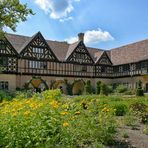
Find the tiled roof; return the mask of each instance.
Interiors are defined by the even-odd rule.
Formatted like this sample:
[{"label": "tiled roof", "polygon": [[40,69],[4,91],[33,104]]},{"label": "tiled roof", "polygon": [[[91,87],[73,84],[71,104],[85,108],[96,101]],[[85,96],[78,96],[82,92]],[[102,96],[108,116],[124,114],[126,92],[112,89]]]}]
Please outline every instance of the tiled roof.
[{"label": "tiled roof", "polygon": [[[136,62],[148,59],[148,39],[145,40],[141,41],[124,46],[118,48],[110,49],[112,50],[107,50],[106,52],[110,59],[113,64],[113,65],[117,65]],[[56,56],[60,61],[66,61],[66,60],[77,46],[79,43],[79,41],[72,44],[68,44],[67,42],[63,42],[47,40],[46,39],[47,43]],[[19,35],[10,34],[6,34],[6,37],[8,40],[16,50],[19,53],[24,49],[29,42],[33,39],[36,34],[34,36],[30,37]],[[89,47],[87,47],[87,49],[94,62],[96,62],[100,58],[102,54],[105,50]]]},{"label": "tiled roof", "polygon": [[87,47],[88,51],[90,54],[94,62],[96,62],[96,61],[99,55],[100,56],[104,50],[90,47]]},{"label": "tiled roof", "polygon": [[65,59],[69,46],[70,45],[66,42],[60,42],[56,41],[46,40],[49,46],[56,56],[60,61],[65,61]]},{"label": "tiled roof", "polygon": [[69,59],[68,58],[72,53],[78,45],[80,42],[81,41],[78,41],[74,43],[69,45],[69,46],[66,56],[65,60]]},{"label": "tiled roof", "polygon": [[136,62],[148,59],[148,39],[134,43],[124,46],[117,48],[111,50],[111,60],[114,65],[117,65],[131,63]]},{"label": "tiled roof", "polygon": [[23,45],[30,40],[31,37],[24,36],[20,35],[8,34],[6,34],[6,37],[8,40],[16,50],[18,53],[19,53],[22,48]]}]

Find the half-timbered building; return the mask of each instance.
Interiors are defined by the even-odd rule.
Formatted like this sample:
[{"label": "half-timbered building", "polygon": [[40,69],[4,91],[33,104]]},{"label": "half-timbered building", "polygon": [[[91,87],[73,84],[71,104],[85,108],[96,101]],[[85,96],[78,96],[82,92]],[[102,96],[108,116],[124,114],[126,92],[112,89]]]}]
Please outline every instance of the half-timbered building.
[{"label": "half-timbered building", "polygon": [[136,83],[140,79],[143,83],[143,88],[148,92],[148,39],[117,48],[109,50],[86,47],[83,41],[84,37],[83,33],[78,33],[78,41],[72,44],[68,44],[67,42],[62,42],[47,40],[44,38],[40,32],[39,32],[31,37],[11,34],[6,34],[4,39],[0,39],[0,89],[10,89],[22,88],[25,84],[31,80],[33,76],[40,77],[46,84],[46,86],[50,87],[52,81],[56,80],[60,80],[67,79],[70,83],[77,79],[90,80],[95,85],[98,80],[102,81],[108,84],[123,84],[135,89]]}]

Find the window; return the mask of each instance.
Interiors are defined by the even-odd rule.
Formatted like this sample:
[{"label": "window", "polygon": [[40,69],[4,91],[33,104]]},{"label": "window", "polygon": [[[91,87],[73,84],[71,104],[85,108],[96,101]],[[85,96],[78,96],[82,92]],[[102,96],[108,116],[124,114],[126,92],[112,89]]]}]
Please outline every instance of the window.
[{"label": "window", "polygon": [[0,81],[0,90],[8,90],[8,82],[6,81]]},{"label": "window", "polygon": [[119,66],[119,72],[123,72],[123,66]]},{"label": "window", "polygon": [[6,57],[0,57],[0,66],[8,66],[8,58]]},{"label": "window", "polygon": [[35,68],[38,69],[36,68],[43,69],[47,69],[47,62],[43,61],[29,61],[29,68]]},{"label": "window", "polygon": [[142,63],[141,61],[141,68],[147,68],[147,61],[143,61]]},{"label": "window", "polygon": [[83,65],[74,65],[74,71],[83,72],[87,72],[87,66]]},{"label": "window", "polygon": [[43,48],[33,47],[33,53],[43,53]]}]

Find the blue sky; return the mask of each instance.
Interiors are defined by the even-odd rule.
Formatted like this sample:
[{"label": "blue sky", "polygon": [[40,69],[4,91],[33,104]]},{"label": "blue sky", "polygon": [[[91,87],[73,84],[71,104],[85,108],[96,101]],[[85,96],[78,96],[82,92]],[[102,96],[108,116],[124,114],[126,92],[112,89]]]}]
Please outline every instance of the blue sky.
[{"label": "blue sky", "polygon": [[[66,40],[71,43],[77,40],[77,34],[81,32],[85,32],[85,42],[87,46],[96,47],[98,48],[109,49],[117,47],[148,38],[148,0],[21,0],[22,3],[27,3],[30,8],[37,14],[33,16],[29,16],[27,21],[19,24],[18,25],[16,34],[19,34],[31,36],[37,32],[40,31],[46,39],[57,40],[61,41]],[[13,32],[6,28],[7,32]]]}]

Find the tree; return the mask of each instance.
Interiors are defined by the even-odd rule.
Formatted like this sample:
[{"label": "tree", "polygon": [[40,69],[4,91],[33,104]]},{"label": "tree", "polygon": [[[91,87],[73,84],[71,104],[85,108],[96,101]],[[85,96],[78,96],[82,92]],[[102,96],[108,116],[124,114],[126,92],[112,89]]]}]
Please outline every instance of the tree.
[{"label": "tree", "polygon": [[97,84],[96,90],[96,94],[100,94],[100,91],[101,87],[100,89],[101,85],[101,81],[98,81]]},{"label": "tree", "polygon": [[88,79],[85,86],[85,90],[86,94],[91,94],[92,92],[91,81],[89,80]]},{"label": "tree", "polygon": [[34,15],[33,11],[31,11],[33,10],[28,8],[27,4],[21,4],[19,0],[0,0],[0,36],[1,38],[4,34],[4,30],[3,32],[4,27],[7,27],[14,31],[16,31],[17,23],[26,21],[27,20],[27,16],[31,14],[32,15]]},{"label": "tree", "polygon": [[101,83],[100,88],[100,94],[102,95],[106,95],[107,97],[108,94],[107,85],[103,83]]},{"label": "tree", "polygon": [[136,96],[144,96],[144,93],[142,87],[142,83],[140,79],[138,82],[138,87],[136,91]]}]

